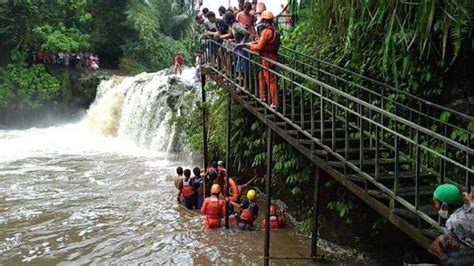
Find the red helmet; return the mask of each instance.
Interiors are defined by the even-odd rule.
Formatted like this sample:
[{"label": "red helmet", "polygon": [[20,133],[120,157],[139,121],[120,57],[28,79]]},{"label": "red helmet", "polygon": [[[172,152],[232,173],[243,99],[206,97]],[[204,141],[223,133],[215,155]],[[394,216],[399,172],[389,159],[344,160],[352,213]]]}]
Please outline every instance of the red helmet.
[{"label": "red helmet", "polygon": [[276,210],[275,206],[271,205],[270,208],[269,212],[271,216],[272,215],[276,215]]}]

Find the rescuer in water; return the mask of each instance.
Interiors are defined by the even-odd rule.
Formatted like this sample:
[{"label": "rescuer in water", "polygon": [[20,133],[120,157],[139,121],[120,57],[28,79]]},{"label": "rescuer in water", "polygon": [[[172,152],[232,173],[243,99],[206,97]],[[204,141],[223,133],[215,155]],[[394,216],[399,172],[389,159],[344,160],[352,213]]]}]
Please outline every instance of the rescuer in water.
[{"label": "rescuer in water", "polygon": [[221,227],[221,220],[224,216],[225,210],[225,202],[223,199],[219,199],[219,195],[221,191],[220,185],[214,184],[211,188],[211,196],[206,198],[201,208],[201,213],[206,215],[205,222],[205,229],[213,229]]},{"label": "rescuer in water", "polygon": [[240,214],[237,218],[237,224],[240,230],[254,230],[254,225],[253,223],[258,215],[258,207],[255,201],[256,199],[256,190],[249,190],[247,193],[247,200],[243,200],[241,204],[231,201],[229,203],[235,207],[240,208]]},{"label": "rescuer in water", "polygon": [[189,209],[198,209],[198,194],[195,188],[195,182],[196,180],[192,177],[191,176],[191,171],[190,169],[186,169],[185,171],[184,169],[184,177],[179,184],[179,190],[177,198],[178,202],[180,201],[180,197],[182,196],[184,200],[185,206]]},{"label": "rescuer in water", "polygon": [[181,167],[177,167],[176,171],[177,175],[174,179],[174,182],[176,189],[179,189],[179,184],[184,177],[183,176],[183,168]]},{"label": "rescuer in water", "polygon": [[[287,219],[284,211],[282,211],[280,215],[278,215],[276,207],[272,204],[270,207],[269,211],[270,217],[270,229],[277,229],[282,228],[286,225],[286,221]],[[262,227],[265,226],[266,222],[265,218],[262,222]]]}]

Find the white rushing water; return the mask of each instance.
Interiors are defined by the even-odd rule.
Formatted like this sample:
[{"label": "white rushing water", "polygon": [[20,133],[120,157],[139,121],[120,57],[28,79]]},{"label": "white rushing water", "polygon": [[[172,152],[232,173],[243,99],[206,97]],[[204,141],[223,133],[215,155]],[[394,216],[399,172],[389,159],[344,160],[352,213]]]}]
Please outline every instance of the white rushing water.
[{"label": "white rushing water", "polygon": [[95,102],[91,106],[83,120],[79,123],[47,128],[32,128],[28,130],[16,130],[0,131],[0,162],[13,160],[25,157],[63,152],[82,154],[102,152],[135,155],[150,155],[159,153],[163,155],[172,154],[187,153],[186,147],[170,120],[174,116],[179,115],[182,108],[193,109],[186,101],[193,99],[199,94],[199,87],[193,81],[194,70],[189,68],[184,71],[182,76],[168,75],[169,69],[155,73],[145,73],[132,77],[115,76],[99,85]]}]

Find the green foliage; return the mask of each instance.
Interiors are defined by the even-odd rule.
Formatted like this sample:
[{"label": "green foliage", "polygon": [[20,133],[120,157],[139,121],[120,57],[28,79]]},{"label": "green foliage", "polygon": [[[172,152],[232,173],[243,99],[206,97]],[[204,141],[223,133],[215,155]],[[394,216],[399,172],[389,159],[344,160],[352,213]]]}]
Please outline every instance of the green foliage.
[{"label": "green foliage", "polygon": [[459,57],[463,48],[469,49],[471,47],[474,11],[474,2],[467,0],[434,1],[426,0],[416,2],[390,1],[347,1],[309,0],[304,2],[306,7],[299,12],[301,23],[284,39],[285,45],[296,48],[303,52],[377,79],[383,80],[414,94],[426,96],[441,95],[445,83],[442,79]]},{"label": "green foliage", "polygon": [[337,212],[341,218],[347,215],[349,212],[353,207],[353,205],[351,201],[337,200],[339,201],[332,201],[327,204],[328,209],[334,210],[337,211]]},{"label": "green foliage", "polygon": [[177,38],[184,35],[188,28],[191,21],[189,16],[182,14],[175,16],[169,16],[174,11],[170,1],[166,0],[147,3],[149,2],[132,1],[125,13],[127,25],[133,30],[132,38],[122,45],[123,52],[133,65],[141,64],[146,71],[161,69],[172,66],[174,56],[178,53],[184,54],[187,59],[191,58],[187,41],[176,41],[173,37]]},{"label": "green foliage", "polygon": [[[14,46],[17,48],[24,47],[33,47],[37,49],[41,47],[53,49],[60,48],[68,48],[68,46],[61,45],[57,47],[59,41],[63,40],[75,47],[75,41],[82,45],[87,37],[86,31],[92,16],[87,10],[88,4],[88,0],[62,0],[60,1],[3,1],[0,4],[0,37],[6,44]],[[50,34],[54,35],[48,41],[45,37]]]},{"label": "green foliage", "polygon": [[[123,70],[133,73],[148,71],[157,71],[172,66],[174,57],[178,53],[182,53],[190,61],[190,38],[188,34],[192,20],[186,1],[166,0],[151,1],[133,0],[118,0],[114,1],[104,0],[91,1],[85,0],[67,0],[49,1],[13,0],[11,1],[0,1],[0,47],[13,53],[26,50],[33,52],[42,49],[48,52],[77,52],[81,50],[100,54],[102,66],[114,68],[120,66]],[[56,91],[56,84],[61,83],[63,100],[67,102],[72,99],[67,74],[40,66],[30,66],[22,64],[26,58],[22,57],[23,61],[15,60],[1,72],[3,89],[0,95],[1,106],[12,109],[17,108],[25,108],[31,103],[31,109],[36,109],[41,105],[41,101],[48,101]],[[53,82],[48,72],[58,74]],[[46,90],[42,86],[51,82],[51,88]],[[31,91],[27,91],[27,86],[31,86]],[[40,79],[39,84],[28,82],[36,82]],[[31,53],[28,61],[32,61]],[[2,63],[6,66],[9,62]]]},{"label": "green foliage", "polygon": [[44,102],[53,99],[57,94],[60,89],[59,82],[52,76],[48,73],[43,65],[36,65],[29,68],[24,62],[23,64],[25,55],[15,51],[12,56],[14,63],[9,64],[4,72],[2,71],[0,90],[0,107],[6,107],[8,106],[20,109],[27,109],[34,110],[42,106]]},{"label": "green foliage", "polygon": [[58,51],[63,51],[67,52],[72,51],[78,51],[84,49],[88,49],[90,46],[90,35],[81,33],[78,29],[74,28],[66,28],[62,25],[54,29],[51,25],[46,25],[41,27],[36,27],[33,31],[39,43],[42,43],[40,47],[47,50]]}]

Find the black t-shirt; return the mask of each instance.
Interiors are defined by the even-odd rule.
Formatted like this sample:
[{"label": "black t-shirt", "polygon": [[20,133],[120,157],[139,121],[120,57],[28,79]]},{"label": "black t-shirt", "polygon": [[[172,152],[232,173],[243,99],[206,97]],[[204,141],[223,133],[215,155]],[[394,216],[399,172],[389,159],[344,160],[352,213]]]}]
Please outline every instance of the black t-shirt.
[{"label": "black t-shirt", "polygon": [[219,34],[223,35],[228,33],[228,27],[229,29],[228,25],[221,20],[218,20],[216,23],[217,31],[218,29]]},{"label": "black t-shirt", "polygon": [[201,188],[202,184],[202,179],[201,177],[193,176],[195,177],[191,177],[193,181],[192,184],[192,186],[194,191],[198,191]]}]

